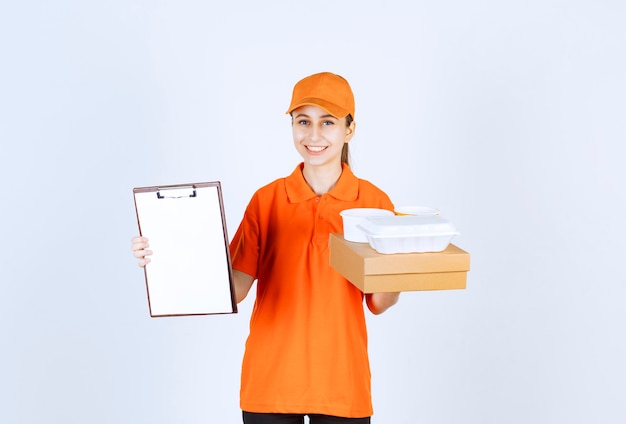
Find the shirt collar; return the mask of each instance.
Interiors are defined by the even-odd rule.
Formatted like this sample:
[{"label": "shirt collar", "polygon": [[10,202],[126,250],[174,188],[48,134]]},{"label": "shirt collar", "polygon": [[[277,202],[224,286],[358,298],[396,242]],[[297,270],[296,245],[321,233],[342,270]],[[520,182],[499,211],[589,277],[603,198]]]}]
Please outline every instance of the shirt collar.
[{"label": "shirt collar", "polygon": [[[291,174],[285,179],[286,191],[287,195],[290,202],[295,203],[308,200],[318,196],[311,189],[304,178],[302,171],[304,164],[300,163]],[[350,201],[355,200],[358,195],[358,179],[346,164],[342,163],[342,172],[338,181],[334,188],[328,194],[339,200]]]}]

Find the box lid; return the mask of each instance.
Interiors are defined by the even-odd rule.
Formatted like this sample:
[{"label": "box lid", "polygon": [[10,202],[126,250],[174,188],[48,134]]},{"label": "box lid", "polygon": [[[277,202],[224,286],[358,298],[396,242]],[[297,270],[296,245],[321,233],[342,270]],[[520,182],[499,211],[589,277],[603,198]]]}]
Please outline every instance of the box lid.
[{"label": "box lid", "polygon": [[363,275],[403,274],[424,273],[457,272],[467,272],[470,268],[470,261],[468,253],[454,244],[449,244],[445,251],[433,253],[406,253],[386,255],[376,252],[369,244],[352,242],[344,240],[343,235],[330,233],[331,266],[336,269],[347,272],[351,271]]}]

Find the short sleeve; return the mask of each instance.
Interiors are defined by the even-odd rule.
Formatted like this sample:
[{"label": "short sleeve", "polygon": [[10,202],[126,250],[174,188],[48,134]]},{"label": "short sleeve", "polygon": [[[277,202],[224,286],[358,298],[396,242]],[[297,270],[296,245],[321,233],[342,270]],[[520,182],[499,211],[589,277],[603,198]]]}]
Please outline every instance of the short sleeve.
[{"label": "short sleeve", "polygon": [[260,245],[259,237],[260,231],[258,217],[258,200],[256,194],[251,200],[247,207],[242,220],[230,244],[230,249],[232,268],[240,271],[257,278],[258,274],[258,269]]}]

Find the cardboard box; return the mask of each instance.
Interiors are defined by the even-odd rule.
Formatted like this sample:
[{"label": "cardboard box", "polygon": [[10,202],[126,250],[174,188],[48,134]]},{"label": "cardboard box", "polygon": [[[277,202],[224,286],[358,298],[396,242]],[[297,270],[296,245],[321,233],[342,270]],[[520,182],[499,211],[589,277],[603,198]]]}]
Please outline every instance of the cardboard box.
[{"label": "cardboard box", "polygon": [[470,267],[470,254],[451,243],[443,252],[428,253],[379,254],[367,243],[358,243],[345,241],[342,234],[330,234],[330,265],[353,284],[365,293],[428,290],[466,289],[466,277]]}]

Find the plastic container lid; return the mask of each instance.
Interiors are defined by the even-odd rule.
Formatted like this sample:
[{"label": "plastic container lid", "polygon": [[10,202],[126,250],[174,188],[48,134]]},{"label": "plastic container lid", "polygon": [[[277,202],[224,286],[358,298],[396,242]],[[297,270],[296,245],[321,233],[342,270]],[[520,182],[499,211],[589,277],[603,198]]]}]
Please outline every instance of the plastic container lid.
[{"label": "plastic container lid", "polygon": [[363,220],[358,226],[369,235],[389,237],[404,237],[421,236],[445,234],[456,233],[456,227],[448,220],[437,214],[432,216],[386,216],[368,217]]}]

